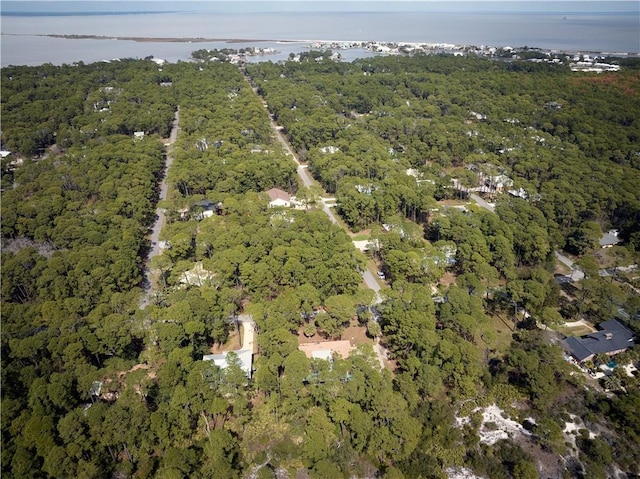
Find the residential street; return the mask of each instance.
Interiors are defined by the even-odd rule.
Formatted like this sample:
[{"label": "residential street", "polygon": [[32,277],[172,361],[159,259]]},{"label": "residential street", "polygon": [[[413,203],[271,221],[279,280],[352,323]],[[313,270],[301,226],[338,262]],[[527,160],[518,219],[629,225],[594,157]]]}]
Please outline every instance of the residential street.
[{"label": "residential street", "polygon": [[[149,304],[152,291],[152,287],[151,274],[148,265],[149,261],[160,253],[159,240],[161,230],[165,223],[165,213],[163,209],[158,207],[156,210],[156,220],[152,228],[150,237],[151,247],[149,254],[145,262],[143,285],[144,293],[140,303],[140,308],[143,309]],[[167,199],[168,189],[167,177],[169,169],[173,163],[172,146],[176,139],[179,129],[179,106],[175,113],[173,124],[168,143],[166,144],[167,150],[165,166],[160,186],[159,201]]]},{"label": "residential street", "polygon": [[[313,183],[313,181],[310,175],[307,170],[307,166],[305,165],[298,165],[297,170],[297,172],[301,179],[305,187],[310,187]],[[278,137],[282,137],[282,133],[278,131]],[[290,155],[293,157],[297,162],[297,160],[293,154]]]},{"label": "residential street", "polygon": [[573,281],[577,281],[583,279],[584,279],[584,272],[574,265],[574,262],[569,258],[557,251],[554,252],[557,259],[572,270],[570,277]]},{"label": "residential street", "polygon": [[[270,124],[276,138],[282,145],[286,152],[290,155],[297,165],[297,172],[303,184],[307,187],[316,184],[309,172],[306,165],[302,165],[292,150],[286,138],[283,134],[279,125],[271,118]],[[374,291],[375,295],[374,304],[380,303],[381,299],[379,294],[380,286],[372,273],[367,268],[362,274],[365,285],[370,289]],[[374,349],[377,353],[380,364],[384,366],[384,361],[387,357],[387,350],[378,343],[376,343]],[[341,226],[335,215],[329,206],[323,201],[323,210],[334,224]],[[264,107],[268,110],[268,104],[258,94],[257,89],[252,87],[253,91],[261,100]],[[251,84],[249,77],[245,76],[248,82]]]},{"label": "residential street", "polygon": [[381,299],[379,295],[380,288],[379,284],[372,273],[368,269],[363,272],[363,279],[368,288],[372,290],[376,293],[376,298],[373,302],[377,304],[381,302]]},{"label": "residential street", "polygon": [[[283,134],[278,124],[272,119],[270,122],[272,128],[275,136],[282,145],[285,150],[292,158],[298,166],[297,168],[297,172],[303,184],[308,187],[315,183],[306,166],[301,164],[296,156],[293,152],[287,140]],[[367,287],[376,293],[376,303],[380,303],[380,298],[378,294],[380,287],[374,276],[369,270],[365,270],[363,274],[363,279]],[[333,224],[340,225],[334,213],[328,205],[323,201],[323,210]],[[267,109],[267,106],[263,100],[263,104]]]}]

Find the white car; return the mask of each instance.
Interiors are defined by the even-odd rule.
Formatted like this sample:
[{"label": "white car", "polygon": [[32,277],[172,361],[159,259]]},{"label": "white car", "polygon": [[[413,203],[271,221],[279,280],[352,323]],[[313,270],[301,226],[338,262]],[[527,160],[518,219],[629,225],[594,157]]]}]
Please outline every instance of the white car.
[{"label": "white car", "polygon": [[377,271],[377,277],[378,275],[379,279],[384,280],[385,278],[385,274],[383,272],[379,271]]}]

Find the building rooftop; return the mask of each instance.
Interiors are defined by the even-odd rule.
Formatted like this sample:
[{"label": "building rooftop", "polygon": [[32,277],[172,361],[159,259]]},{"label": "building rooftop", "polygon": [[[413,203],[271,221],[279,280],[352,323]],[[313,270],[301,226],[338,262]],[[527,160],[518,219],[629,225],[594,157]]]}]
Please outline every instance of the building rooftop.
[{"label": "building rooftop", "polygon": [[620,241],[617,230],[611,230],[606,233],[601,237],[598,244],[602,247],[612,246],[618,244]]},{"label": "building rooftop", "polygon": [[279,199],[286,201],[290,201],[291,197],[289,194],[282,190],[277,188],[273,188],[269,190],[268,189],[267,194],[272,202],[273,201]]},{"label": "building rooftop", "polygon": [[214,364],[222,369],[226,369],[228,366],[227,357],[230,352],[235,353],[240,361],[240,366],[249,378],[251,377],[252,363],[252,351],[248,349],[243,349],[241,350],[224,352],[219,354],[203,355],[203,361],[212,361]]},{"label": "building rooftop", "polygon": [[298,347],[300,351],[304,352],[307,357],[311,359],[313,358],[329,360],[332,358],[334,352],[343,358],[347,358],[351,350],[354,349],[351,345],[350,341],[346,340],[340,340],[338,341],[318,341],[300,344]]},{"label": "building rooftop", "polygon": [[600,353],[609,354],[617,352],[628,348],[633,345],[633,333],[628,329],[616,320],[609,320],[599,324],[601,330],[581,337],[569,337],[564,340],[564,345],[579,362],[587,360]]}]

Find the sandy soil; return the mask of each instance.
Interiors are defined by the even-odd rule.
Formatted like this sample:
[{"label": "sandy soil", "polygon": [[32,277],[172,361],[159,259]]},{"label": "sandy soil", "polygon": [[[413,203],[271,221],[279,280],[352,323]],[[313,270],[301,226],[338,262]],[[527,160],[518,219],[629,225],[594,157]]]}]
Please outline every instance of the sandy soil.
[{"label": "sandy soil", "polygon": [[455,274],[451,272],[446,272],[443,277],[439,279],[439,284],[443,285],[447,287],[454,283],[455,283],[456,279],[457,278]]},{"label": "sandy soil", "polygon": [[[239,43],[270,42],[281,41],[273,39],[249,39],[227,38],[215,38],[193,37],[141,37],[119,36],[85,35],[65,35],[51,34],[49,35],[42,35],[54,38],[75,39],[80,39],[84,40],[88,39],[99,40],[119,40],[141,42],[146,42],[191,43],[216,42]],[[289,41],[291,44],[295,41]]]},{"label": "sandy soil", "polygon": [[210,348],[211,354],[218,354],[227,351],[239,350],[241,347],[241,335],[238,334],[234,328],[230,333],[229,338],[227,342],[221,345],[219,344],[215,344]]}]

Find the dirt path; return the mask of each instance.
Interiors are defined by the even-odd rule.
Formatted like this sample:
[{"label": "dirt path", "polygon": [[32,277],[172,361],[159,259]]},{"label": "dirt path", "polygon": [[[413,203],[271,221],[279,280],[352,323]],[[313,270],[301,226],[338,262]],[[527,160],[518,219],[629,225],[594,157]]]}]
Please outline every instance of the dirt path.
[{"label": "dirt path", "polygon": [[587,328],[591,330],[591,332],[595,332],[596,330],[593,326],[593,325],[583,319],[579,319],[581,320],[570,322],[566,322],[562,324],[563,327],[570,328]]},{"label": "dirt path", "polygon": [[[140,303],[140,308],[143,309],[149,304],[153,290],[153,279],[148,266],[151,259],[160,253],[159,241],[160,233],[165,223],[165,210],[159,207],[156,210],[156,220],[152,228],[150,238],[151,244],[151,248],[145,262],[143,285],[144,293]],[[173,163],[172,146],[177,138],[179,127],[179,106],[175,113],[173,124],[168,143],[166,143],[167,151],[165,164],[160,187],[159,201],[167,199],[168,189],[167,177],[169,169]]]}]

